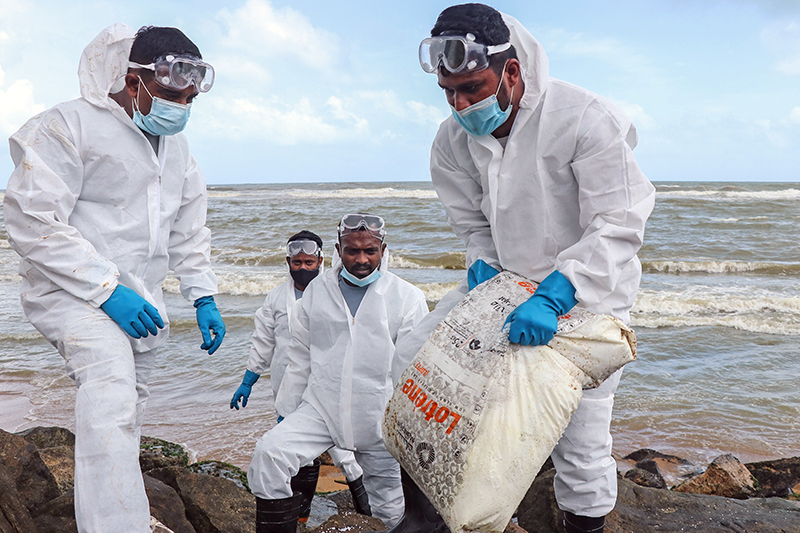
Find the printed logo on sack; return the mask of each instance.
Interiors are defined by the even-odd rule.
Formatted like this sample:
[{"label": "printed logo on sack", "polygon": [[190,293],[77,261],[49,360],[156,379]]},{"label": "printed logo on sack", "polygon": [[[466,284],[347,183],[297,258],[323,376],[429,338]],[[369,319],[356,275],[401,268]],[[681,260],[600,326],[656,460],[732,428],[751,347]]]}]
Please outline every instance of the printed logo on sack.
[{"label": "printed logo on sack", "polygon": [[481,341],[478,339],[472,339],[469,344],[469,348],[472,350],[476,350],[481,348]]},{"label": "printed logo on sack", "polygon": [[536,286],[531,283],[527,281],[519,281],[518,284],[519,285],[525,288],[529,293],[534,294],[536,290]]},{"label": "printed logo on sack", "polygon": [[425,442],[421,442],[416,448],[416,452],[420,468],[427,470],[433,462],[435,458],[435,451],[432,445]]},{"label": "printed logo on sack", "polygon": [[438,423],[443,424],[452,416],[453,420],[446,431],[449,435],[461,419],[460,415],[446,407],[442,406],[440,407],[436,401],[428,398],[428,394],[421,389],[412,379],[408,379],[404,384],[401,391],[414,403],[414,411],[418,408],[424,415],[427,421],[433,420]]}]

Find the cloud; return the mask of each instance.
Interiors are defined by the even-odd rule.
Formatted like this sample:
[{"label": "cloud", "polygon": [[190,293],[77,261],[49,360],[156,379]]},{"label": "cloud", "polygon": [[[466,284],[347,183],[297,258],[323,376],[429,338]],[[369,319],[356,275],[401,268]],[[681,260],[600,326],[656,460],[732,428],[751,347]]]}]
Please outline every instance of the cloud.
[{"label": "cloud", "polygon": [[390,90],[381,91],[359,91],[350,100],[350,104],[368,106],[392,117],[424,126],[429,125],[438,126],[447,116],[439,107],[412,100],[403,102],[396,93]]},{"label": "cloud", "polygon": [[793,21],[788,22],[782,21],[765,26],[761,33],[761,40],[764,47],[778,57],[773,67],[777,72],[789,75],[800,75],[800,23]]},{"label": "cloud", "polygon": [[793,108],[787,118],[787,121],[792,124],[796,124],[800,125],[800,106]]},{"label": "cloud", "polygon": [[249,56],[258,57],[267,61],[279,61],[292,58],[300,61],[308,66],[321,71],[329,71],[335,68],[338,62],[339,39],[333,34],[316,27],[301,13],[289,7],[276,8],[267,0],[248,0],[242,7],[231,12],[226,9],[221,10],[218,15],[228,26],[228,33],[223,39],[223,45],[229,48],[240,50]]},{"label": "cloud", "polygon": [[261,139],[278,145],[317,144],[330,144],[358,137],[367,137],[370,122],[346,109],[340,99],[331,96],[323,106],[314,106],[308,98],[302,98],[294,105],[275,97],[270,99],[256,99],[242,98],[231,100],[219,98],[209,98],[206,102],[208,111],[197,117],[202,129],[214,136],[220,135],[236,139],[254,140]]},{"label": "cloud", "polygon": [[652,130],[657,127],[657,123],[655,119],[646,113],[641,105],[625,101],[614,101],[631,119],[638,130]]},{"label": "cloud", "polygon": [[35,103],[33,95],[34,91],[33,84],[27,80],[17,80],[7,88],[4,87],[5,72],[0,67],[0,133],[5,137],[10,135],[20,128],[30,117],[44,110],[46,106]]}]

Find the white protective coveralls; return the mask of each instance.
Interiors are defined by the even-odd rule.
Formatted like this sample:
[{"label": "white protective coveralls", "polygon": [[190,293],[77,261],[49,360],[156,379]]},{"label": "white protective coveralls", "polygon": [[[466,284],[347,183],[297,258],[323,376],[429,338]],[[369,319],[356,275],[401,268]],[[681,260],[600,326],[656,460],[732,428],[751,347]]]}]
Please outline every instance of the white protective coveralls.
[{"label": "white protective coveralls", "polygon": [[282,499],[292,496],[290,480],[302,466],[332,446],[352,450],[364,471],[363,478],[373,515],[381,519],[390,527],[400,519],[404,510],[399,465],[387,451],[382,441],[381,424],[384,409],[393,392],[391,372],[396,343],[411,331],[427,313],[427,304],[422,291],[386,270],[387,251],[381,264],[381,277],[369,286],[354,317],[352,316],[339,287],[340,264],[334,257],[334,266],[309,283],[292,316],[292,340],[289,347],[289,363],[276,400],[277,412],[286,414],[284,419],[257,442],[247,478],[253,493],[261,499]]},{"label": "white protective coveralls", "polygon": [[[292,337],[290,327],[294,306],[297,301],[293,278],[289,275],[287,281],[276,287],[268,293],[262,306],[255,314],[255,327],[247,367],[252,372],[261,375],[269,370],[271,385],[275,399],[288,364],[288,347]],[[363,473],[352,452],[334,447],[329,450],[332,460],[344,473],[348,481],[356,481]],[[282,417],[285,413],[277,412]]]},{"label": "white protective coveralls", "polygon": [[[10,150],[15,166],[4,199],[5,222],[10,244],[20,254],[21,302],[28,319],[65,357],[67,374],[78,384],[75,412],[75,503],[78,528],[80,532],[150,532],[150,513],[138,460],[141,422],[148,391],[147,383],[157,350],[168,338],[169,325],[160,285],[171,268],[180,282],[180,291],[188,301],[217,293],[217,283],[210,264],[210,232],[206,227],[206,192],[204,179],[182,133],[160,138],[158,158],[148,140],[121,106],[107,96],[112,84],[127,72],[128,58],[135,32],[120,23],[103,30],[84,50],[79,69],[82,97],[56,106],[30,119],[10,140]],[[120,283],[135,291],[157,308],[166,326],[157,336],[131,339],[100,307]]]},{"label": "white protective coveralls", "polygon": [[[539,283],[556,269],[575,286],[578,305],[595,313],[611,315],[629,324],[629,311],[637,295],[642,268],[636,255],[642,244],[645,223],[654,206],[654,189],[637,165],[632,152],[638,138],[632,122],[614,104],[583,89],[548,76],[548,60],[539,42],[511,16],[503,15],[523,70],[524,94],[505,148],[492,136],[473,137],[450,116],[443,122],[433,143],[431,155],[431,178],[453,229],[467,246],[466,266],[480,259],[500,270],[510,270]],[[610,425],[614,394],[621,374],[619,370],[596,389],[585,391],[579,407],[552,455],[557,471],[554,491],[560,508],[578,515],[596,517],[607,515],[616,502],[616,464],[611,455]],[[398,346],[393,373],[395,383],[433,329],[467,292],[466,280],[455,290],[448,293],[420,326]]]}]

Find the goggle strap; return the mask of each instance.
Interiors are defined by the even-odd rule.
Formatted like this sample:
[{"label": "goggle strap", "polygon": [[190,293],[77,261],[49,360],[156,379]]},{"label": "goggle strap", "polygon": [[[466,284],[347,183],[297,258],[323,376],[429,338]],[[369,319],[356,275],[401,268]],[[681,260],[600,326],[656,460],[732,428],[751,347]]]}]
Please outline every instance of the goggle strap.
[{"label": "goggle strap", "polygon": [[492,45],[486,46],[487,51],[487,55],[493,55],[507,50],[511,47],[511,43],[509,42],[503,44],[497,45]]}]

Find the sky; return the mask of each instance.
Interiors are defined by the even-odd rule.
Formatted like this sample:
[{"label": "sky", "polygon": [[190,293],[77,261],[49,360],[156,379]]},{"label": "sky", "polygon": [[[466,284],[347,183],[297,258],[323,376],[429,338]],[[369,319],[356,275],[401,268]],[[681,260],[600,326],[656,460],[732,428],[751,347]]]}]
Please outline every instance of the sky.
[{"label": "sky", "polygon": [[[102,29],[118,21],[136,29],[144,25],[177,26],[193,40],[217,72],[213,90],[196,98],[185,134],[209,185],[244,183],[295,183],[429,180],[429,148],[440,123],[450,112],[435,76],[421,71],[417,57],[419,42],[428,35],[440,11],[452,3],[435,0],[376,1],[278,0],[119,2],[84,0],[0,0],[0,137],[7,138],[35,114],[80,95],[76,69],[82,50]],[[652,181],[800,181],[800,0],[499,0],[489,5],[516,17],[543,45],[549,58],[551,76],[582,86],[615,102],[634,119],[640,139],[634,154],[645,173]],[[0,189],[5,187],[13,166],[6,142],[0,143]]]}]

